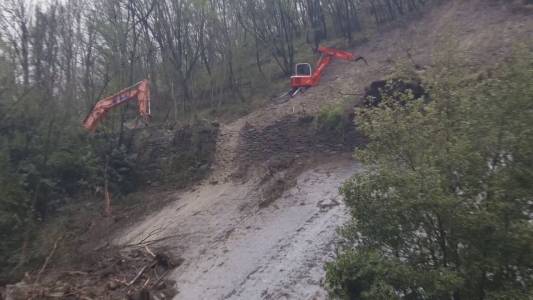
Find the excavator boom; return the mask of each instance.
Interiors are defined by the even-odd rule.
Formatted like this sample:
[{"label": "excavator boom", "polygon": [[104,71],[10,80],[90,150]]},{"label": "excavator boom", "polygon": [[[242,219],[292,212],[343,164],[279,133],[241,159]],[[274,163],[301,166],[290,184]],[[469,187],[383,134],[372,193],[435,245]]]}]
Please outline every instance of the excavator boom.
[{"label": "excavator boom", "polygon": [[111,96],[99,100],[94,106],[83,122],[83,126],[88,130],[92,132],[96,129],[97,126],[105,116],[109,110],[126,102],[131,101],[136,99],[138,103],[140,117],[141,116],[146,123],[150,117],[150,92],[148,80],[142,80],[136,84],[121,91]]},{"label": "excavator boom", "polygon": [[353,61],[359,56],[347,51],[339,50],[332,48],[323,47],[319,47],[318,50],[322,55],[329,56],[334,58],[344,60]]}]

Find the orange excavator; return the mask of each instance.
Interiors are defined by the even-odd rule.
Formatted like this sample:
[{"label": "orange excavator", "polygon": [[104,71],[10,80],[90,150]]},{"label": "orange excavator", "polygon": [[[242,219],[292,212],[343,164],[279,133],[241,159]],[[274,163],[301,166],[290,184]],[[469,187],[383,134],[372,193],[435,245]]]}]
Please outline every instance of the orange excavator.
[{"label": "orange excavator", "polygon": [[330,64],[333,59],[337,59],[351,61],[355,62],[361,60],[367,64],[366,60],[362,56],[346,51],[338,50],[333,48],[319,47],[318,51],[321,55],[319,60],[316,65],[316,68],[313,72],[310,63],[299,63],[295,65],[295,75],[291,76],[291,90],[286,95],[293,97],[309,88],[318,85],[322,74],[326,67]]},{"label": "orange excavator", "polygon": [[126,88],[111,96],[102,99],[97,102],[84,120],[83,125],[88,131],[94,132],[97,126],[102,120],[106,116],[107,112],[117,106],[133,100],[137,100],[138,104],[139,113],[142,119],[146,122],[148,122],[150,118],[150,93],[149,82],[145,79],[130,87]]}]

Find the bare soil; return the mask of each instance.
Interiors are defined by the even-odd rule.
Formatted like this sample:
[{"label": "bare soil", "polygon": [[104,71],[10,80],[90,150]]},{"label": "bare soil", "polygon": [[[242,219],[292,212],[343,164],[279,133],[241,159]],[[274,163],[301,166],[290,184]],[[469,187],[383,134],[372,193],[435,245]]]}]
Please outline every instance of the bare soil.
[{"label": "bare soil", "polygon": [[181,258],[184,262],[168,274],[167,279],[175,281],[178,294],[173,299],[326,299],[327,295],[323,285],[323,263],[333,257],[336,239],[336,228],[345,222],[348,213],[337,191],[343,182],[363,167],[350,157],[354,147],[365,142],[354,128],[343,136],[318,132],[313,126],[312,120],[324,105],[343,101],[343,94],[363,95],[365,89],[371,82],[394,76],[395,66],[402,62],[412,63],[421,72],[430,68],[442,51],[452,43],[457,54],[468,58],[472,68],[482,69],[497,62],[503,61],[511,52],[516,41],[533,41],[533,19],[529,13],[480,0],[470,1],[447,1],[413,22],[397,23],[385,28],[368,42],[355,50],[366,58],[368,66],[361,63],[333,62],[324,75],[320,85],[282,104],[272,104],[231,123],[220,125],[215,157],[210,176],[190,189],[160,194],[166,205],[113,235],[111,241],[114,246],[149,243],[151,247],[165,247],[172,256]]}]

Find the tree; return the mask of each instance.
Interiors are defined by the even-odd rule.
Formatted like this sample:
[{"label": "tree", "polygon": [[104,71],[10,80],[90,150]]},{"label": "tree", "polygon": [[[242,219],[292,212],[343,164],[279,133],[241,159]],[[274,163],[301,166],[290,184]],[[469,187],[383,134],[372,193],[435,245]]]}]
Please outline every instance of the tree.
[{"label": "tree", "polygon": [[[522,49],[512,60],[490,71],[484,76],[473,79],[456,74],[469,74],[469,70],[462,69],[448,57],[441,70],[424,79],[431,99],[414,99],[411,93],[385,97],[385,102],[376,108],[359,109],[356,114],[360,129],[371,139],[368,148],[358,150],[356,154],[368,167],[368,171],[351,179],[341,188],[353,218],[342,231],[346,241],[337,260],[327,265],[327,281],[333,296],[350,299],[530,299],[533,285],[533,225],[532,221],[533,181],[533,105],[531,101],[533,90],[530,80],[533,74],[531,49]],[[406,101],[405,106],[393,99],[399,97]]]},{"label": "tree", "polygon": [[336,30],[339,33],[350,42],[352,41],[352,36],[353,32],[360,31],[361,27],[358,17],[358,1],[348,0],[337,0],[333,1],[330,1],[328,7],[333,18],[333,23]]}]

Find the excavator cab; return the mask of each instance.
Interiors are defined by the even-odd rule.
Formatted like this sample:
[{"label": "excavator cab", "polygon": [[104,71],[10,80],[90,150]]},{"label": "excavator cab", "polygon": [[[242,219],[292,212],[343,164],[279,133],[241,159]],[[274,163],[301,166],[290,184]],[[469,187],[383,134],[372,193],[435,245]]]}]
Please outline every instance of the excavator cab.
[{"label": "excavator cab", "polygon": [[297,63],[295,66],[295,75],[293,76],[311,76],[312,72],[312,68],[310,64],[308,63]]},{"label": "excavator cab", "polygon": [[294,96],[304,89],[314,85],[314,77],[316,77],[316,74],[314,74],[310,63],[297,63],[295,66],[295,71],[293,76],[291,76],[291,86],[292,88],[288,95],[292,97]]}]

